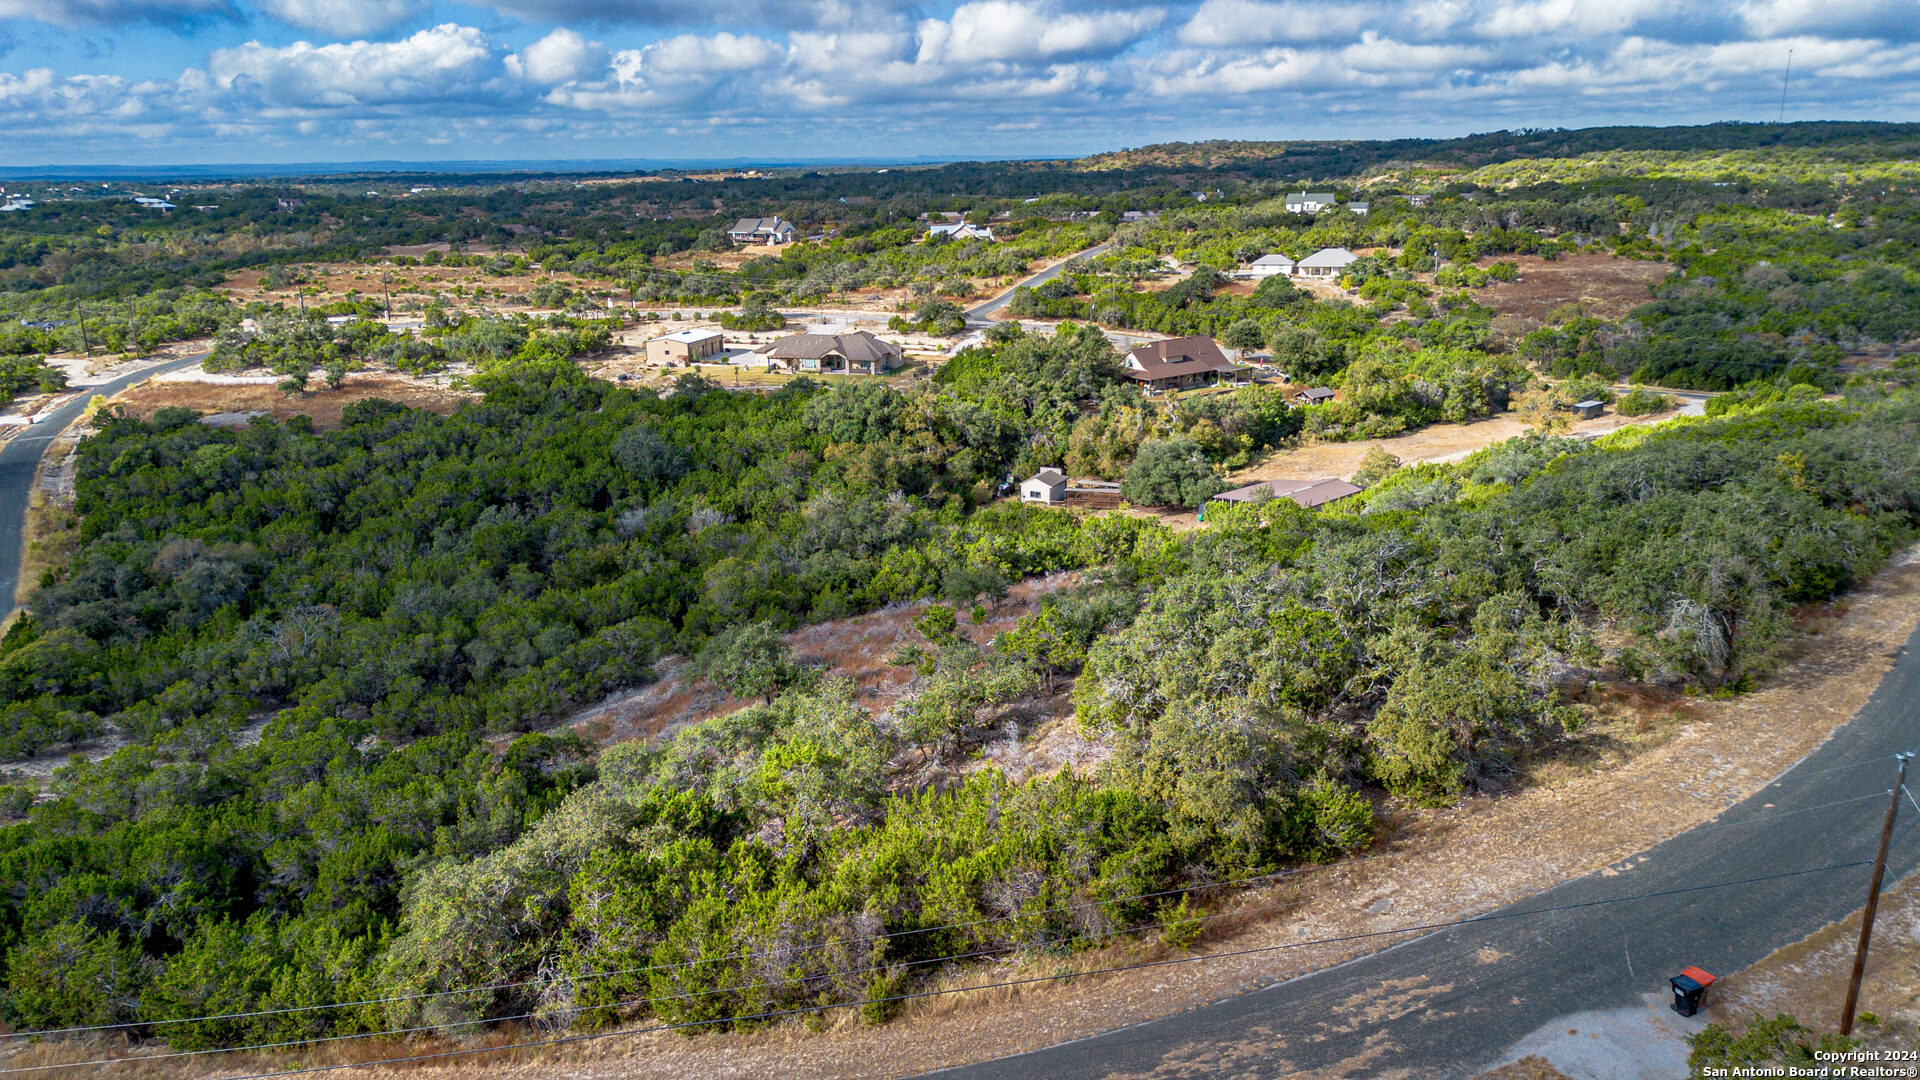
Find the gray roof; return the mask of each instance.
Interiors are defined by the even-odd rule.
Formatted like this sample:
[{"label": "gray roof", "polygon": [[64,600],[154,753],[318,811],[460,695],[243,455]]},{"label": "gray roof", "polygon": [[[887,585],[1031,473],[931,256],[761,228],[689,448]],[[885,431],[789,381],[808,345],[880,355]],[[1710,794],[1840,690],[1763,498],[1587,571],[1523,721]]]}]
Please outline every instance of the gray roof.
[{"label": "gray roof", "polygon": [[1263,481],[1217,494],[1214,498],[1221,501],[1234,502],[1248,501],[1264,490],[1272,492],[1275,497],[1287,498],[1304,507],[1310,509],[1357,494],[1362,489],[1350,483],[1336,479],[1318,480],[1277,479],[1269,481]]},{"label": "gray roof", "polygon": [[1324,387],[1313,387],[1301,392],[1298,396],[1303,396],[1313,401],[1328,400],[1335,398],[1336,392],[1332,389]]},{"label": "gray roof", "polygon": [[1066,482],[1067,478],[1063,472],[1053,468],[1042,468],[1029,480],[1038,481],[1050,487],[1061,485]]},{"label": "gray roof", "polygon": [[811,333],[803,333],[781,339],[766,350],[771,356],[781,359],[817,359],[835,353],[854,361],[875,361],[901,356],[901,350],[896,346],[879,339],[867,331],[854,331],[846,334],[834,335]]},{"label": "gray roof", "polygon": [[1287,198],[1288,202],[1297,201],[1313,201],[1323,203],[1332,203],[1335,197],[1332,192],[1299,192],[1288,194]]},{"label": "gray roof", "polygon": [[1281,253],[1271,253],[1254,260],[1250,265],[1255,267],[1272,266],[1292,267],[1295,261]]},{"label": "gray roof", "polygon": [[737,233],[774,232],[792,228],[791,224],[777,217],[768,217],[764,218],[747,218],[739,219],[729,233]]},{"label": "gray roof", "polygon": [[1302,268],[1342,268],[1356,261],[1360,258],[1345,247],[1334,247],[1320,250],[1299,261],[1298,266]]},{"label": "gray roof", "polygon": [[1598,408],[1605,406],[1603,402],[1596,400],[1585,400],[1574,404],[1573,408],[1577,409]]}]

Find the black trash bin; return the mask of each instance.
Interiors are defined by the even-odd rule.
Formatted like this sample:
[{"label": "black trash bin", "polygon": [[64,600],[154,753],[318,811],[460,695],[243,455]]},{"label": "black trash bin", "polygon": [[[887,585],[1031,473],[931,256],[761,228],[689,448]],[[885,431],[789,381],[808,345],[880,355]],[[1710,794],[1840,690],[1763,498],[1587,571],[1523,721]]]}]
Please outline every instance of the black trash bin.
[{"label": "black trash bin", "polygon": [[1682,973],[1669,979],[1673,994],[1672,1009],[1681,1015],[1691,1017],[1697,1013],[1707,989],[1717,978],[1700,968],[1689,966]]}]

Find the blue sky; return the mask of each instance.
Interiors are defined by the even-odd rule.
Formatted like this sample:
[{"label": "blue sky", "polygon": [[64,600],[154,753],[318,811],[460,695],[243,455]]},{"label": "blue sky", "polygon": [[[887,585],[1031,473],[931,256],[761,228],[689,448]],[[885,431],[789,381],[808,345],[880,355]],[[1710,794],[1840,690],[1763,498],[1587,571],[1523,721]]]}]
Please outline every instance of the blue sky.
[{"label": "blue sky", "polygon": [[1501,128],[1774,119],[1788,50],[1794,50],[1789,119],[1920,119],[1920,0],[1436,0],[1304,3],[1293,0],[978,0],[924,4],[884,0],[215,0],[0,0],[0,142],[8,165],[558,158],[754,159],[1068,155],[1171,139],[1442,136]]}]

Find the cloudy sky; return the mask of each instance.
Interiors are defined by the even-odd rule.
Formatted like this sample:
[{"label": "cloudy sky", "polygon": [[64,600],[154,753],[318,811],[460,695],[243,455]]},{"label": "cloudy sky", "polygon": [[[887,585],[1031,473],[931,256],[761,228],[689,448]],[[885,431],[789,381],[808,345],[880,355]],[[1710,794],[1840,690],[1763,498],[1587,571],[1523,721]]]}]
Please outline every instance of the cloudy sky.
[{"label": "cloudy sky", "polygon": [[1435,0],[1301,3],[1296,0],[928,0],[134,0],[0,0],[0,157],[8,164],[342,161],[384,159],[879,159],[914,156],[1058,156],[1180,138],[1453,135],[1505,127],[1775,119],[1788,50],[1793,50],[1788,118],[1920,119],[1920,0]]}]

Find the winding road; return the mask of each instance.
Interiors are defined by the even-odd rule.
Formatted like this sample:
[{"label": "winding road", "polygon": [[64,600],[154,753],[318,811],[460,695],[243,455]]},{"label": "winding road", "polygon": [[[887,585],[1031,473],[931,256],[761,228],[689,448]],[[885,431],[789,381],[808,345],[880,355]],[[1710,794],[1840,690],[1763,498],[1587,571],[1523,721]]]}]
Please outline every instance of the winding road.
[{"label": "winding road", "polygon": [[84,410],[87,402],[95,395],[110,397],[150,377],[198,364],[207,354],[203,352],[123,375],[98,384],[69,387],[74,397],[48,412],[0,448],[0,615],[13,611],[21,564],[24,523],[36,474],[47,448]]},{"label": "winding road", "polygon": [[[1352,962],[1160,1019],[1034,1052],[938,1072],[944,1080],[1001,1080],[1178,1077],[1470,1077],[1496,1063],[1525,1037],[1565,1030],[1573,1013],[1644,1006],[1645,995],[1666,993],[1666,978],[1692,963],[1720,973],[1736,971],[1861,907],[1895,769],[1892,754],[1919,746],[1920,635],[1917,630],[1866,705],[1813,754],[1719,817],[1603,871],[1571,881],[1467,924],[1444,929]],[[1920,865],[1920,813],[1903,800],[1904,817],[1888,862],[1891,882]]]},{"label": "winding road", "polygon": [[990,315],[1009,304],[1018,289],[1034,287],[1061,275],[1074,260],[1093,257],[1105,252],[1110,245],[1103,243],[1068,256],[1055,265],[1021,280],[987,301],[968,309],[964,313],[969,325],[987,326],[991,325]]}]

